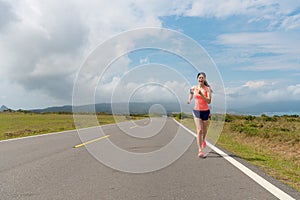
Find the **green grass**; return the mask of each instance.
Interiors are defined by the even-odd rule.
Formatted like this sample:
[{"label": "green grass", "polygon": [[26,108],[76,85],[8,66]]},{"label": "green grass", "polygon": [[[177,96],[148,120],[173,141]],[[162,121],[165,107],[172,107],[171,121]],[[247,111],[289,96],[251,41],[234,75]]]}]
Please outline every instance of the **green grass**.
[{"label": "green grass", "polygon": [[13,138],[39,134],[74,129],[72,115],[56,114],[44,114],[22,113],[0,113],[0,140]]},{"label": "green grass", "polygon": [[[223,129],[218,139],[217,144],[219,146],[263,170],[264,172],[290,186],[299,192],[300,190],[300,118],[297,116],[276,116],[272,117],[266,116],[254,117],[256,116],[244,116],[226,115]],[[192,117],[187,117],[179,121],[193,131],[195,131],[195,126]],[[208,138],[213,132],[214,128],[212,128],[208,134]]]},{"label": "green grass", "polygon": [[[12,112],[2,112],[0,115],[0,140],[11,139],[11,138],[22,137],[40,134],[70,130],[75,129],[74,119],[72,114],[62,113],[63,114],[54,113],[40,114],[34,113]],[[83,128],[92,126],[109,124],[122,121],[126,121],[131,120],[140,119],[147,116],[119,116],[115,119],[113,115],[101,114],[97,114],[97,119],[95,119],[95,115],[81,114],[83,115],[76,115],[76,119],[79,119],[78,123],[76,123],[76,128]]]},{"label": "green grass", "polygon": [[248,142],[248,145],[246,141],[242,142],[238,141],[233,135],[227,134],[223,132],[220,137],[217,144],[218,145],[234,154],[243,159],[258,167],[271,176],[281,181],[295,189],[295,190],[300,191],[300,171],[299,164],[295,158],[287,158],[283,155],[279,155],[267,149],[263,143],[260,143],[261,147],[257,147],[258,144],[252,146]]}]

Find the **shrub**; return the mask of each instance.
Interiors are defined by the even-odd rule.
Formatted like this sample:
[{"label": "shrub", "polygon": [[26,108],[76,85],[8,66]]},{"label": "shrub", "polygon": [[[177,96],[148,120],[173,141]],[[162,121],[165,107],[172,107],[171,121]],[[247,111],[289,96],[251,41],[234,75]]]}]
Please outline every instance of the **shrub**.
[{"label": "shrub", "polygon": [[280,128],[280,131],[287,132],[291,131],[287,128]]},{"label": "shrub", "polygon": [[262,115],[261,116],[263,120],[264,121],[268,122],[269,121],[273,122],[278,121],[278,118],[276,117],[271,117],[264,114]]},{"label": "shrub", "polygon": [[252,120],[256,119],[256,117],[251,115],[247,115],[249,116],[244,116],[243,118],[248,121],[254,121]]},{"label": "shrub", "polygon": [[231,115],[227,115],[227,113],[225,117],[225,122],[232,122],[233,121],[233,117]]},{"label": "shrub", "polygon": [[231,128],[233,131],[244,134],[247,136],[257,136],[258,132],[257,128],[253,127],[253,124],[235,124],[237,125],[232,125]]},{"label": "shrub", "polygon": [[187,114],[186,114],[182,112],[174,114],[173,113],[173,117],[176,117],[178,119],[183,119],[188,117]]}]

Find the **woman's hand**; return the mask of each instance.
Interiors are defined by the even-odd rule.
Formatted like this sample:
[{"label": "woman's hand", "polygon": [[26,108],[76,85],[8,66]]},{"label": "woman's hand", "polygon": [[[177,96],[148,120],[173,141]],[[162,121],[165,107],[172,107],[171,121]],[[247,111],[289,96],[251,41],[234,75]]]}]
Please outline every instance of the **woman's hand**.
[{"label": "woman's hand", "polygon": [[203,98],[204,96],[204,95],[201,91],[200,89],[199,91],[199,96],[200,94]]}]

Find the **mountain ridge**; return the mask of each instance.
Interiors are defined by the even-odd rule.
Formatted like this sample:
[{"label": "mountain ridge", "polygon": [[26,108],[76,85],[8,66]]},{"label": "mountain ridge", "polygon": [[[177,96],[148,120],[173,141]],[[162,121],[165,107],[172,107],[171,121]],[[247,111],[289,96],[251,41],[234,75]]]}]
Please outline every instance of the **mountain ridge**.
[{"label": "mountain ridge", "polygon": [[114,113],[115,114],[148,114],[152,106],[157,104],[162,106],[165,110],[166,111],[158,111],[161,112],[171,113],[174,112],[181,112],[180,105],[179,103],[170,102],[155,102],[147,103],[136,102],[132,103],[112,103],[114,104],[106,103],[100,103],[87,105],[73,106],[69,105],[50,107],[42,109],[34,109],[29,111],[38,113],[57,112],[73,112],[77,113],[84,112],[101,112],[110,114]]},{"label": "mountain ridge", "polygon": [[[159,108],[154,106],[157,104],[160,105],[160,112],[166,112],[166,114],[176,112],[191,112],[193,105],[182,104],[175,102],[131,102],[129,103],[112,103],[114,104],[106,103],[100,103],[88,105],[84,105],[76,106],[69,105],[46,107],[48,108],[35,109],[25,110],[27,111],[39,113],[60,112],[101,112],[111,114],[148,114],[151,109],[154,110]],[[226,112],[230,114],[255,115],[258,115],[266,113],[294,113],[300,113],[300,101],[279,101],[277,102],[264,102],[249,106],[245,107],[238,107],[228,106]],[[0,112],[1,112],[10,109],[4,105],[0,106]],[[213,107],[213,112],[217,112],[217,105]]]},{"label": "mountain ridge", "polygon": [[2,112],[9,109],[9,108],[4,105],[3,104],[0,108],[0,112]]}]

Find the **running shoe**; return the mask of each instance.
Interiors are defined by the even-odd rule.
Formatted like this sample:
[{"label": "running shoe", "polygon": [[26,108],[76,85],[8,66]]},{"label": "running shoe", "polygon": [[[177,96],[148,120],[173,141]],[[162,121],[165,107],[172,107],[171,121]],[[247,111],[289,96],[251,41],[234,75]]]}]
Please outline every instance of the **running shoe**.
[{"label": "running shoe", "polygon": [[202,151],[199,151],[198,153],[198,157],[204,157],[204,155]]}]

